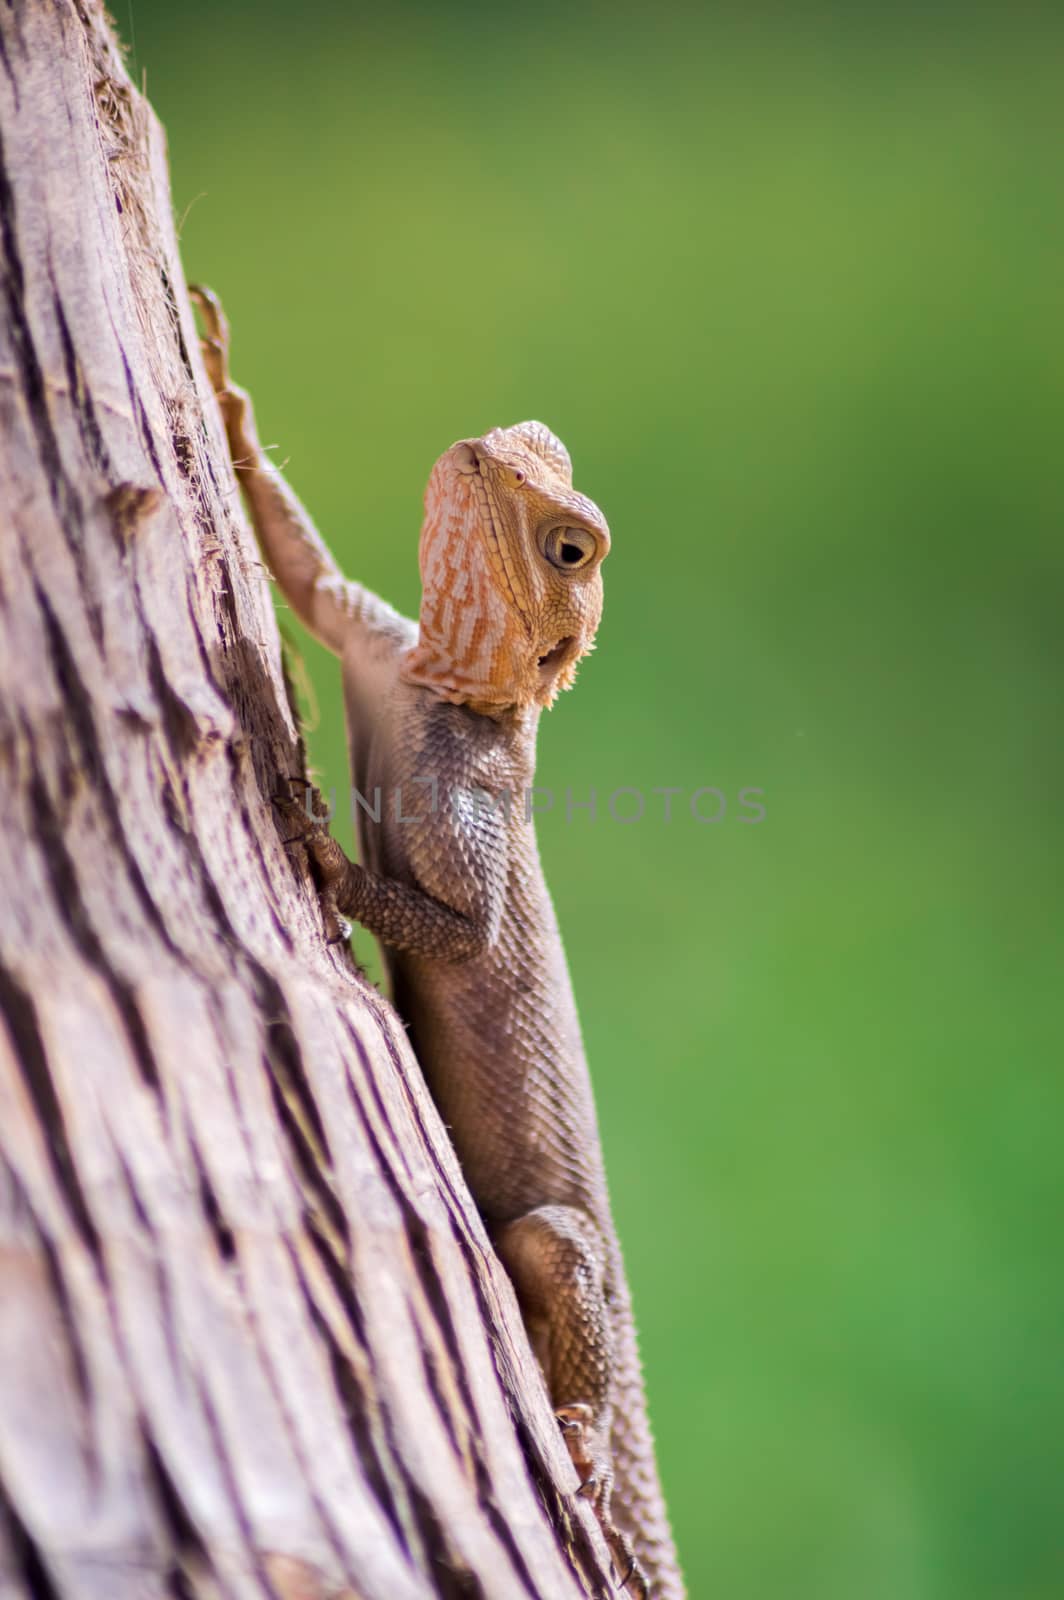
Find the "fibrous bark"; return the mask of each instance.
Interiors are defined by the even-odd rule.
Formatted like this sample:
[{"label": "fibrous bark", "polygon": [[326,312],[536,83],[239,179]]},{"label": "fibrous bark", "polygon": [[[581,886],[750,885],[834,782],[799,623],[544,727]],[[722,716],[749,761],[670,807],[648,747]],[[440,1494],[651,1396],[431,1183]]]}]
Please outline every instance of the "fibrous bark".
[{"label": "fibrous bark", "polygon": [[573,1477],[515,1308],[396,1017],[338,950],[327,948],[306,861],[287,851],[271,800],[279,774],[301,771],[304,754],[285,690],[266,578],[244,519],[200,356],[172,229],[162,131],[128,79],[100,7],[69,0],[8,0],[0,9],[0,1115],[0,1598],[165,1596],[557,1597],[606,1592],[605,1556],[589,1512],[572,1510]]}]

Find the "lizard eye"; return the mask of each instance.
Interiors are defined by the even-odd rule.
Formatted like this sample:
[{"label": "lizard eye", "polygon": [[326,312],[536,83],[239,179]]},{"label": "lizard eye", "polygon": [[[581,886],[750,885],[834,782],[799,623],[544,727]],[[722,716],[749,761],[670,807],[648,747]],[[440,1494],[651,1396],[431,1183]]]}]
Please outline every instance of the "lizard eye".
[{"label": "lizard eye", "polygon": [[586,529],[570,526],[555,526],[548,529],[544,541],[544,553],[551,564],[564,571],[576,571],[590,563],[596,554],[597,545],[594,536]]}]

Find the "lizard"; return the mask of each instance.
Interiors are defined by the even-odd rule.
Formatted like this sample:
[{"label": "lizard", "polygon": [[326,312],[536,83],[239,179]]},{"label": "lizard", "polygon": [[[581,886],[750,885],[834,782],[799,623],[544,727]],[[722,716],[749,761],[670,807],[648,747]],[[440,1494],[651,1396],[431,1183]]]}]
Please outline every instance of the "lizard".
[{"label": "lizard", "polygon": [[456,442],[436,462],[428,482],[419,551],[423,595],[417,624],[341,572],[305,509],[260,446],[250,399],[229,377],[229,326],[216,295],[193,288],[205,324],[204,361],[221,409],[231,458],[268,568],[298,619],[341,660],[352,774],[358,795],[360,863],[353,863],[306,804],[289,799],[282,809],[314,862],[327,928],[351,916],[382,943],[392,994],[490,1237],[510,1278],[584,1497],[592,1503],[623,1586],[644,1600],[682,1600],[684,1588],[656,1468],[631,1302],[609,1201],[591,1086],[565,953],[538,852],[531,804],[539,716],[574,679],[578,662],[592,648],[603,605],[601,567],[611,545],[608,525],[598,506],[573,488],[569,451],[544,424],[529,421]]}]

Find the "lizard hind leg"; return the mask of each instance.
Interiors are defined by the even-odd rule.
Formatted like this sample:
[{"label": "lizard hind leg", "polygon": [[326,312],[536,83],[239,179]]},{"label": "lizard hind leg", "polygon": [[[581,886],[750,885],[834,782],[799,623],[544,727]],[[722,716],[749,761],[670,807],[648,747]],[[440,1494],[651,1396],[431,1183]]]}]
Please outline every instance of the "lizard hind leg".
[{"label": "lizard hind leg", "polygon": [[573,1207],[548,1205],[536,1209],[496,1230],[495,1246],[514,1284],[528,1332],[543,1372],[563,1437],[580,1478],[579,1494],[591,1502],[624,1588],[646,1600],[650,1591],[628,1537],[613,1524],[610,1506],[613,1477],[608,1445],[612,1413],[613,1337],[606,1291],[606,1257],[600,1233],[587,1214]]}]

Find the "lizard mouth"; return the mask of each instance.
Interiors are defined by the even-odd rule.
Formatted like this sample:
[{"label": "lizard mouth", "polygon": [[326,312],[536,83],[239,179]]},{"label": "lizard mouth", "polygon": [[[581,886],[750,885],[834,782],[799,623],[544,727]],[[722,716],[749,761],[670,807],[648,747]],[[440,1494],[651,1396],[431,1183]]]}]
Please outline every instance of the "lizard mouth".
[{"label": "lizard mouth", "polygon": [[542,682],[549,682],[563,666],[571,660],[578,646],[578,642],[575,636],[565,636],[548,651],[539,657],[537,664]]}]

